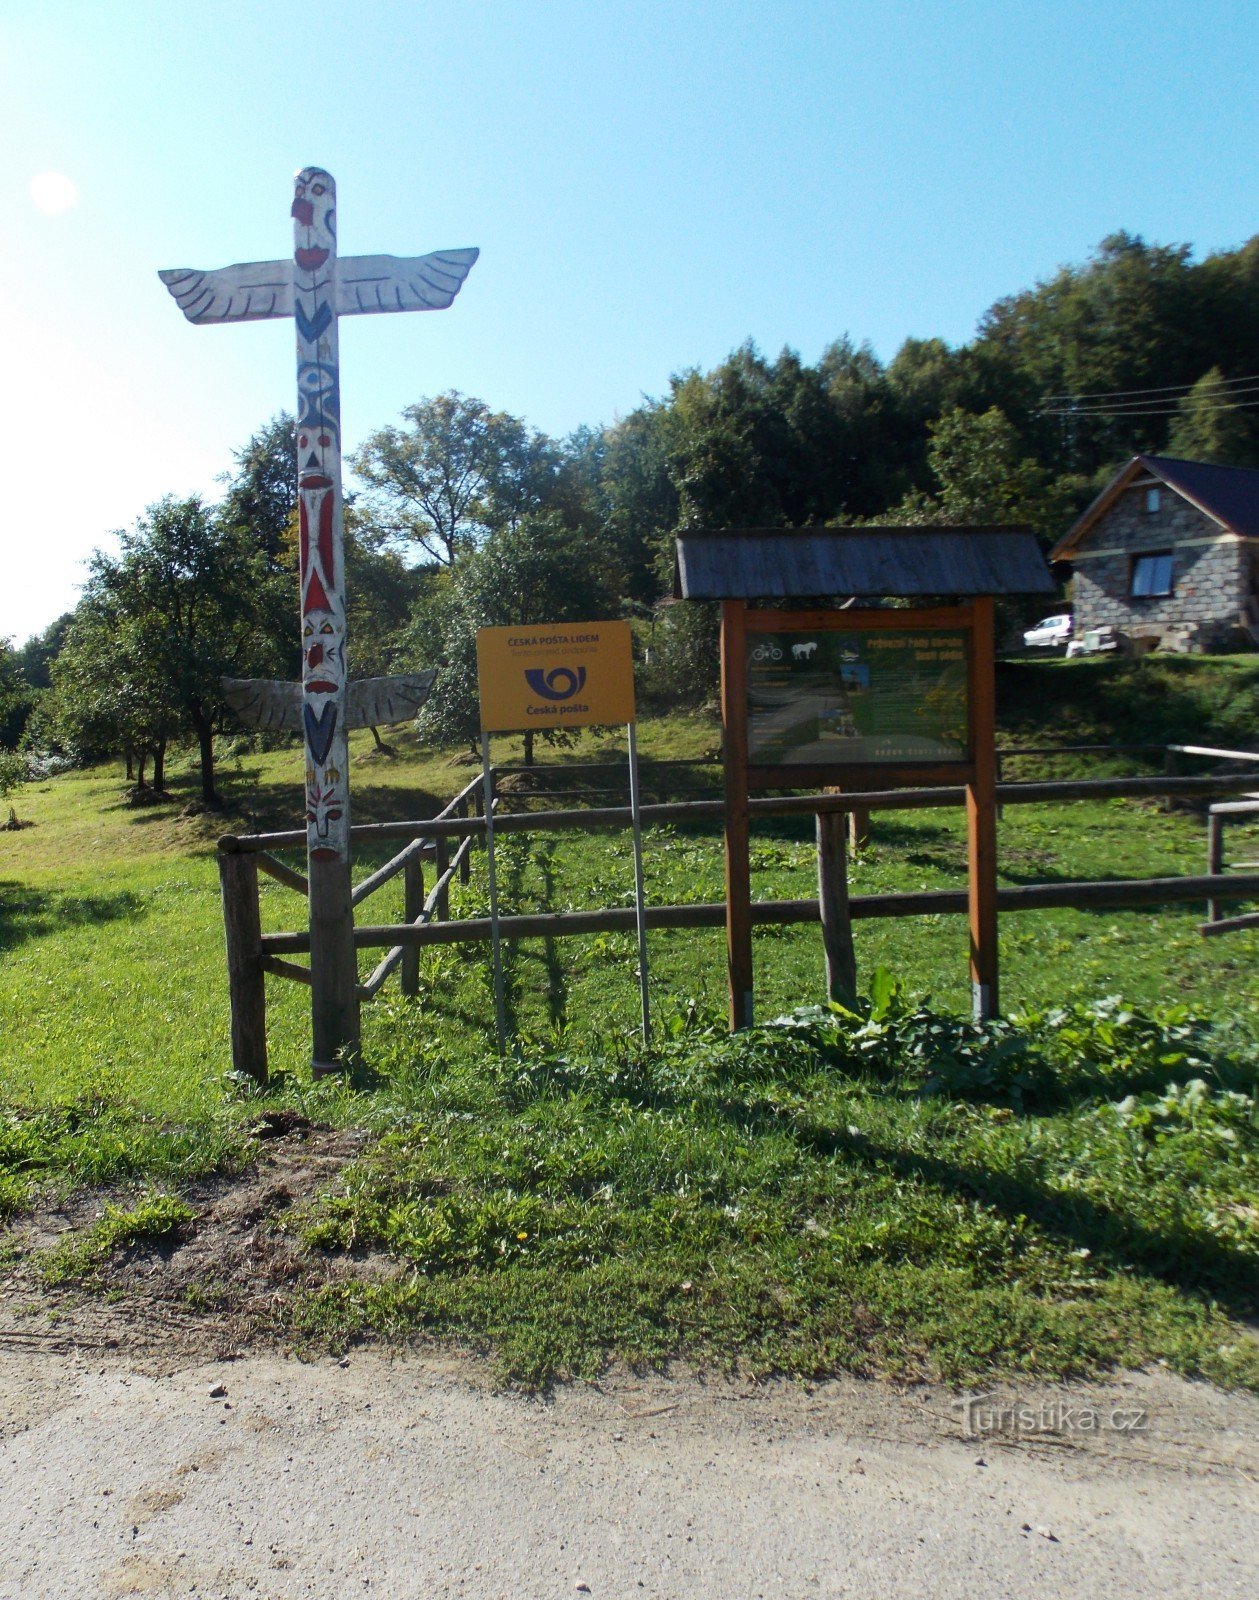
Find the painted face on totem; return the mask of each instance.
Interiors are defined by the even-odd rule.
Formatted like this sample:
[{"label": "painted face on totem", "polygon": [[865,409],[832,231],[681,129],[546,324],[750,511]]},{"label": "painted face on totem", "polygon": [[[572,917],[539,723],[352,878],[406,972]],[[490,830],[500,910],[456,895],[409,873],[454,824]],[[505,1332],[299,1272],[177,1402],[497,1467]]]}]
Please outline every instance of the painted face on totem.
[{"label": "painted face on totem", "polygon": [[335,859],[339,853],[332,845],[330,836],[333,825],[341,821],[344,815],[342,797],[336,785],[322,783],[313,778],[307,781],[307,820],[312,825],[317,842],[310,851],[313,858],[319,860]]},{"label": "painted face on totem", "polygon": [[295,263],[302,273],[316,273],[324,264],[335,245],[335,182],[328,173],[319,168],[305,168],[296,175],[291,213],[296,223]]},{"label": "painted face on totem", "polygon": [[304,619],[303,628],[303,689],[306,696],[336,693],[344,680],[344,631],[329,613],[317,613]]}]

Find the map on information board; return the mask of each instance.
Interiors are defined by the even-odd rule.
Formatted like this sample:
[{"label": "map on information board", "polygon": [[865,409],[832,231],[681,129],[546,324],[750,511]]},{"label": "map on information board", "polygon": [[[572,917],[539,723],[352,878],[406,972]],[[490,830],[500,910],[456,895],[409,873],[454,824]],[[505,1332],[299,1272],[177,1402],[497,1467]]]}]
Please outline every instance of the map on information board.
[{"label": "map on information board", "polygon": [[749,761],[754,765],[835,765],[961,761],[968,760],[967,636],[966,630],[889,630],[750,633],[747,637],[748,731]]}]

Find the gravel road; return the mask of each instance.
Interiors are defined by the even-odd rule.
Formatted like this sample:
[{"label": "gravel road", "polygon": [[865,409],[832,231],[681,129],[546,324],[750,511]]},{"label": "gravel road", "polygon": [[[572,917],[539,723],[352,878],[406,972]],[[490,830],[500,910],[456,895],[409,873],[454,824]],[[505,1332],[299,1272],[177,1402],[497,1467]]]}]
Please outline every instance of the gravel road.
[{"label": "gravel road", "polygon": [[[534,1401],[491,1391],[474,1364],[366,1353],[308,1364],[268,1353],[228,1361],[166,1364],[12,1345],[0,1351],[0,1596],[21,1600],[134,1596],[291,1597],[625,1597],[909,1597],[1246,1596],[1259,1592],[1254,1533],[1259,1475],[1259,1402],[1156,1374],[1071,1390],[1025,1389],[1004,1398],[1045,1409],[1064,1432],[966,1437],[963,1412],[949,1392],[844,1381],[813,1387],[622,1376]],[[1125,1431],[1105,1426],[1118,1409]]]}]

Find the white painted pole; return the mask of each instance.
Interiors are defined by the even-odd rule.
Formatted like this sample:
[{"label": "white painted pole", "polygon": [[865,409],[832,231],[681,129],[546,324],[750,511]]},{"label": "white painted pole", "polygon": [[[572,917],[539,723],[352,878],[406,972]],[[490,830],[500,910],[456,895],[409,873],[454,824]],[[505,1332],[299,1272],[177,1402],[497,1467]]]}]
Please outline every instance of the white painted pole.
[{"label": "white painted pole", "polygon": [[505,1054],[506,1045],[504,991],[497,891],[493,815],[494,804],[489,732],[482,733],[483,779],[483,798],[486,829],[487,868],[492,936],[492,953],[497,1045],[499,1056]]},{"label": "white painted pole", "polygon": [[636,738],[636,723],[627,724],[635,885],[635,901],[639,959],[639,976],[643,1040],[645,1045],[650,1044],[650,1029],[647,950],[641,828],[641,809]]}]

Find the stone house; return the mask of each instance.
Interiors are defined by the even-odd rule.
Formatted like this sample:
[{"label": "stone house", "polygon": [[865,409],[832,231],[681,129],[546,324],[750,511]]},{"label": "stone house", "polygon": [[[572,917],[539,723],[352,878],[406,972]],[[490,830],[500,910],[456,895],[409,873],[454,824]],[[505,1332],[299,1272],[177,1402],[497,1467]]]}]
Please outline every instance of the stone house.
[{"label": "stone house", "polygon": [[1141,454],[1124,466],[1051,552],[1051,560],[1071,563],[1076,637],[1097,626],[1112,626],[1136,641],[1146,640],[1162,649],[1207,650],[1249,648],[1259,642],[1259,471]]}]

